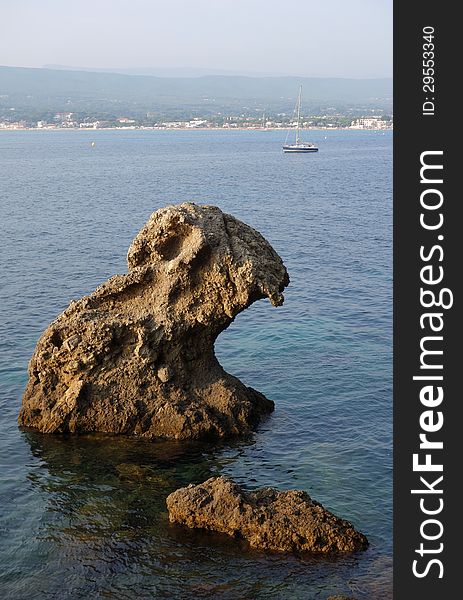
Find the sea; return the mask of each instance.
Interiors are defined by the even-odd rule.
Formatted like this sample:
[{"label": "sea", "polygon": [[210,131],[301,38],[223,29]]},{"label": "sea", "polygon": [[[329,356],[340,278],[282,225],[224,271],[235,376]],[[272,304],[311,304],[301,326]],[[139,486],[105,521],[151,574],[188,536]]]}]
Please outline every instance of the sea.
[{"label": "sea", "polygon": [[[392,593],[392,131],[312,130],[307,137],[321,148],[317,154],[282,154],[285,134],[279,131],[186,131],[94,130],[90,131],[0,131],[0,596],[2,600],[97,599],[323,600],[338,593],[361,600],[388,600]],[[178,443],[99,435],[65,436],[18,429],[17,420],[30,357],[43,330],[72,300],[88,294],[113,274],[126,272],[126,252],[133,238],[155,209],[188,201],[217,206],[260,231],[282,257],[291,277],[283,307],[273,308],[267,300],[254,303],[217,339],[216,354],[226,370],[275,401],[275,411],[250,437],[223,444]],[[261,552],[227,536],[169,525],[165,499],[174,489],[218,475],[228,475],[249,490],[264,486],[301,489],[368,536],[368,550],[347,556],[309,556]]]}]

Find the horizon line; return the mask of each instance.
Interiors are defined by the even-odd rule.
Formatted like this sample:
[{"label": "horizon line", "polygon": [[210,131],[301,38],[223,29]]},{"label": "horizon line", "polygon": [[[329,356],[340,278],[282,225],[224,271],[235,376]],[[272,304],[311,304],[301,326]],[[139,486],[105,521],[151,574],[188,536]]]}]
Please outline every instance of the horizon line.
[{"label": "horizon line", "polygon": [[[385,76],[364,76],[318,75],[312,75],[294,74],[250,72],[226,69],[219,69],[200,67],[77,67],[65,65],[51,64],[46,64],[41,66],[21,65],[12,65],[0,64],[0,67],[26,69],[91,73],[100,74],[109,74],[126,76],[131,77],[143,77],[176,78],[183,79],[190,78],[195,79],[203,77],[236,77],[259,78],[294,78],[317,79],[333,79],[366,80],[393,79],[393,75]],[[173,72],[178,71],[206,71],[203,73],[194,75],[192,74],[177,74],[169,75],[143,73],[135,71],[151,71],[157,71]]]}]

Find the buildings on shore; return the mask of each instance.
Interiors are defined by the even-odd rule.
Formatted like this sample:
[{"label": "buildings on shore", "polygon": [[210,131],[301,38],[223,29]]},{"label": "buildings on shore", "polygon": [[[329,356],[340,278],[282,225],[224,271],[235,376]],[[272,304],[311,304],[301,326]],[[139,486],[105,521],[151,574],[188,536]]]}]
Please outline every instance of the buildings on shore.
[{"label": "buildings on shore", "polygon": [[[287,115],[277,115],[276,118],[263,120],[258,119],[244,115],[236,116],[222,116],[207,118],[196,117],[190,120],[154,121],[148,122],[129,117],[123,116],[110,120],[87,118],[81,119],[71,111],[67,113],[56,113],[51,121],[41,120],[36,121],[16,120],[0,120],[0,130],[38,129],[43,130],[54,129],[192,129],[287,129],[297,125],[283,117]],[[311,117],[306,117],[303,122],[303,127],[307,129],[352,129],[375,130],[387,130],[393,128],[393,120],[379,116],[364,116],[353,120],[341,115],[322,115]]]},{"label": "buildings on shore", "polygon": [[352,129],[382,130],[393,129],[393,122],[384,120],[381,116],[372,116],[370,117],[364,117],[353,120],[349,128]]}]

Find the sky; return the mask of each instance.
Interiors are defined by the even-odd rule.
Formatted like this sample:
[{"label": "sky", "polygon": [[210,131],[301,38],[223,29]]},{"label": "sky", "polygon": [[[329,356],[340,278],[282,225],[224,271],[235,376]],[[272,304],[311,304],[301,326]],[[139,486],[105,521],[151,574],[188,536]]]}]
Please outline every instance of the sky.
[{"label": "sky", "polygon": [[76,0],[0,0],[1,33],[0,38],[0,65],[38,67],[49,64],[96,68],[194,68],[283,75],[366,78],[392,77],[392,0]]}]

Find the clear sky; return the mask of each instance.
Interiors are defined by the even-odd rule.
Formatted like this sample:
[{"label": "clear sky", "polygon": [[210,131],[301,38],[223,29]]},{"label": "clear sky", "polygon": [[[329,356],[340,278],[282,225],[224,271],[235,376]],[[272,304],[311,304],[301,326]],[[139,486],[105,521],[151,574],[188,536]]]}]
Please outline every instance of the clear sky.
[{"label": "clear sky", "polygon": [[306,76],[367,77],[392,77],[392,0],[0,0],[0,65],[40,67],[46,64],[59,64],[77,67],[158,68],[200,68]]}]

